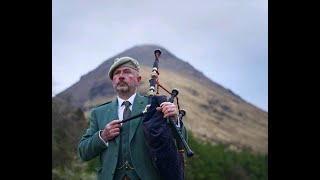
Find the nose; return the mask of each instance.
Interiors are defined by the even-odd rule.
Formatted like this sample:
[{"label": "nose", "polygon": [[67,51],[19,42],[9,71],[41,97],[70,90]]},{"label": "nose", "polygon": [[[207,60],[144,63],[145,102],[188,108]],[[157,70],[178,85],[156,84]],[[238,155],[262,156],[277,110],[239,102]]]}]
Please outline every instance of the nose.
[{"label": "nose", "polygon": [[122,72],[119,73],[119,78],[124,78],[124,73]]}]

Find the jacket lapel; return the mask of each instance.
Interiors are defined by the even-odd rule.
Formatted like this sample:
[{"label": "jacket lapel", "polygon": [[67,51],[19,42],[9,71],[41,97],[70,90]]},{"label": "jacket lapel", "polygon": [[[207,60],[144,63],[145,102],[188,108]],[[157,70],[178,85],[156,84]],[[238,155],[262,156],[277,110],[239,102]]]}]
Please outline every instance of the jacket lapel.
[{"label": "jacket lapel", "polygon": [[[113,120],[119,119],[118,114],[118,103],[117,99],[113,101],[112,101],[110,105],[110,109],[109,109],[110,111],[108,113],[109,117],[108,119],[108,123],[112,121]],[[118,135],[115,139],[117,144],[119,144],[119,137]]]},{"label": "jacket lapel", "polygon": [[[138,94],[137,94],[134,100],[133,105],[132,112],[132,116],[136,115],[142,112],[147,104],[147,102],[143,100],[143,97]],[[128,122],[130,122],[130,124],[129,141],[130,143],[135,133],[140,122],[142,117],[139,117],[137,118]]]}]

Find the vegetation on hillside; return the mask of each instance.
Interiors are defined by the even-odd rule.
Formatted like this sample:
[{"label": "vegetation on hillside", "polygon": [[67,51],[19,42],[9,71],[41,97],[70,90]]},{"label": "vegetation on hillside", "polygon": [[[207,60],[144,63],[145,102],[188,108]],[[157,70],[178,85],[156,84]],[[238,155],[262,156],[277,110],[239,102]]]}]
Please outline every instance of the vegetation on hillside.
[{"label": "vegetation on hillside", "polygon": [[187,167],[186,171],[187,179],[201,180],[202,179],[229,180],[268,180],[268,171],[267,156],[261,154],[257,154],[250,151],[251,150],[243,149],[242,151],[238,152],[228,150],[227,146],[223,144],[212,145],[207,142],[200,142],[191,135],[188,143],[195,155],[190,158],[187,158]]},{"label": "vegetation on hillside", "polygon": [[76,153],[76,148],[79,141],[81,135],[84,131],[87,125],[82,111],[78,108],[71,106],[68,102],[58,98],[52,98],[52,168],[63,168],[71,166],[74,158],[77,154]]}]

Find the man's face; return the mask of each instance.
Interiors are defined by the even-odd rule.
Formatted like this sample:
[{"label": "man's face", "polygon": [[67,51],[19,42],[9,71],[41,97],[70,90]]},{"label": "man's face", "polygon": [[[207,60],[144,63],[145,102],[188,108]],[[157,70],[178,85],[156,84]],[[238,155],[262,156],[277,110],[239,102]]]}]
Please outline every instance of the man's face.
[{"label": "man's face", "polygon": [[136,89],[139,84],[140,80],[141,80],[141,76],[139,76],[138,72],[133,69],[129,67],[121,67],[114,70],[113,74],[113,78],[112,83],[114,88],[117,92],[118,93],[124,93],[135,92]]}]

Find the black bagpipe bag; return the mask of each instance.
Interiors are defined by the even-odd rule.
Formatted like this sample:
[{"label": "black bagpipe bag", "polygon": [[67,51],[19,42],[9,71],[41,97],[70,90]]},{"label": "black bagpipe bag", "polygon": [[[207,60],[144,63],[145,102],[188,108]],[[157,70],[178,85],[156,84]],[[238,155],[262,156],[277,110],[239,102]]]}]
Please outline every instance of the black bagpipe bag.
[{"label": "black bagpipe bag", "polygon": [[166,180],[182,180],[183,178],[182,161],[182,157],[177,148],[174,136],[171,125],[168,122],[166,118],[163,118],[163,113],[156,111],[156,107],[159,107],[161,103],[167,101],[166,96],[151,96],[151,105],[148,110],[144,115],[143,120],[143,130],[149,154],[159,172],[161,177]]}]

